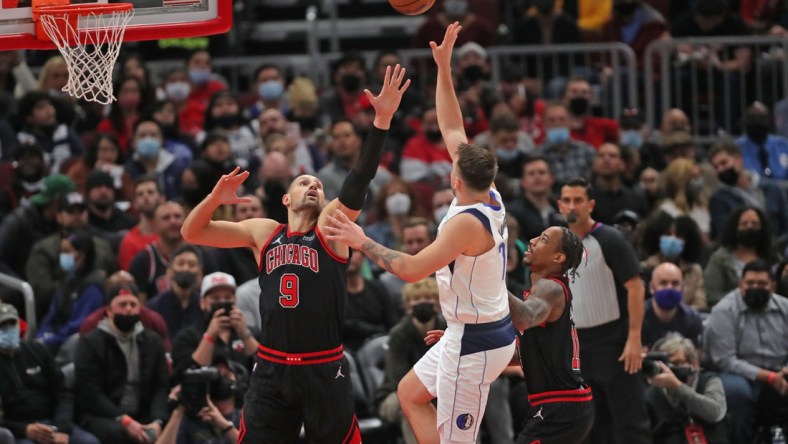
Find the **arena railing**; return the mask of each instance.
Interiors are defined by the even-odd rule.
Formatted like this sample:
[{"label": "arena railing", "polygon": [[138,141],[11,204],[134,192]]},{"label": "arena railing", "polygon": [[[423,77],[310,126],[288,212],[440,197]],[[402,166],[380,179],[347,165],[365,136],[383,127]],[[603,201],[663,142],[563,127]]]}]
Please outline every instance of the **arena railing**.
[{"label": "arena railing", "polygon": [[[686,38],[654,41],[647,49],[644,55],[643,81],[645,94],[646,121],[653,128],[659,127],[661,113],[670,108],[682,108],[691,120],[694,139],[701,144],[711,143],[722,135],[741,133],[741,121],[745,108],[755,100],[761,101],[770,108],[788,92],[788,39],[774,36],[746,36],[741,37]],[[735,53],[738,48],[750,49],[750,61],[740,70],[726,71],[719,68],[724,63],[735,59]]]},{"label": "arena railing", "polygon": [[[557,84],[545,78],[548,72],[565,79],[574,74],[582,74],[590,77],[595,88],[597,105],[602,109],[602,115],[619,118],[624,107],[634,106],[638,103],[637,72],[636,56],[630,47],[622,43],[601,43],[597,44],[532,45],[488,47],[487,51],[491,66],[491,79],[497,82],[510,70],[532,74],[544,91]],[[231,89],[242,94],[249,90],[254,70],[264,63],[274,64],[295,75],[303,75],[312,79],[320,91],[331,87],[330,73],[332,64],[342,56],[341,52],[319,53],[316,42],[312,42],[305,54],[216,58],[213,62],[214,67],[227,81]],[[424,90],[434,86],[434,67],[430,48],[417,49],[401,49],[398,53],[416,81],[415,87]],[[169,69],[182,66],[182,61],[178,60],[148,61],[148,66],[154,74],[163,74]],[[367,61],[366,66],[371,70],[378,51],[360,51],[360,55]]]},{"label": "arena railing", "polygon": [[37,327],[34,294],[32,287],[29,283],[7,274],[0,273],[0,284],[13,289],[19,291],[23,294],[25,311],[24,319],[27,323],[27,331],[24,339],[32,339],[36,333]]}]

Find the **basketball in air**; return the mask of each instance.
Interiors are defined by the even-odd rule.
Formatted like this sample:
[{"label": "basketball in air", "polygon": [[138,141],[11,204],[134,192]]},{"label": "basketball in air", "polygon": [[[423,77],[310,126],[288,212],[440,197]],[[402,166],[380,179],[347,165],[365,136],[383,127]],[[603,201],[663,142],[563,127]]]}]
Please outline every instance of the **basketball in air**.
[{"label": "basketball in air", "polygon": [[436,0],[388,0],[391,6],[400,13],[406,15],[418,15],[427,12],[432,7]]}]

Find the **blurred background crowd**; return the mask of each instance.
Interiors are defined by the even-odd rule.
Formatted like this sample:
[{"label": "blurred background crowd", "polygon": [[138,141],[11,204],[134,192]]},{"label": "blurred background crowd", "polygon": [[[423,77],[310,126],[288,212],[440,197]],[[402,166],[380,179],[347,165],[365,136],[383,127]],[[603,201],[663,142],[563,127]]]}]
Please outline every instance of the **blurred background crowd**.
[{"label": "blurred background crowd", "polygon": [[[494,151],[500,168],[495,184],[505,200],[509,230],[508,288],[515,294],[530,286],[528,268],[521,262],[529,241],[550,225],[566,225],[557,203],[563,184],[581,177],[589,183],[592,219],[618,228],[637,252],[647,298],[642,340],[653,362],[643,369],[653,442],[680,442],[690,421],[704,427],[708,442],[779,442],[788,412],[788,162],[788,110],[785,62],[788,3],[780,0],[443,0],[417,22],[415,32],[335,54],[310,70],[283,55],[265,58],[253,54],[288,51],[288,41],[245,42],[247,55],[218,63],[236,50],[227,36],[127,45],[116,66],[115,101],[107,107],[73,99],[61,91],[70,74],[57,53],[0,51],[0,334],[0,442],[179,442],[234,442],[244,390],[256,350],[246,342],[260,326],[257,253],[245,248],[218,250],[185,244],[179,232],[185,215],[211,191],[218,178],[238,167],[253,172],[241,190],[252,202],[216,210],[215,219],[238,221],[261,216],[287,222],[281,198],[296,175],[312,173],[323,181],[327,201],[336,197],[371,125],[374,112],[362,90],[378,91],[387,66],[403,62],[413,79],[388,134],[385,156],[372,183],[361,221],[368,235],[383,245],[415,254],[431,243],[453,197],[449,185],[450,159],[440,134],[434,102],[435,74],[426,45],[440,40],[449,21],[462,22],[453,73],[469,139]],[[345,343],[353,358],[354,389],[365,441],[414,442],[398,411],[396,383],[426,350],[422,334],[442,325],[434,280],[407,284],[354,253],[349,264]],[[512,368],[492,388],[482,441],[511,444],[528,408],[521,373]],[[261,2],[271,27],[307,6],[294,2]],[[343,8],[380,11],[359,0],[338,3]],[[28,282],[34,299],[26,302],[18,282]]]}]

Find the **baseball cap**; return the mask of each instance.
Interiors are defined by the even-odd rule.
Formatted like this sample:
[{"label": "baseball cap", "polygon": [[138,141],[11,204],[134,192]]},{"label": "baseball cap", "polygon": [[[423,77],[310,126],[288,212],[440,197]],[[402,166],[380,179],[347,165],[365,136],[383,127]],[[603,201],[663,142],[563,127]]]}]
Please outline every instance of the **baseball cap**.
[{"label": "baseball cap", "polygon": [[106,292],[106,305],[110,305],[110,304],[114,298],[123,295],[131,295],[139,298],[137,287],[132,284],[120,284],[118,285],[114,285],[109,287]]},{"label": "baseball cap", "polygon": [[4,303],[0,303],[0,324],[5,322],[11,320],[19,321],[19,317],[17,309],[12,305]]},{"label": "baseball cap", "polygon": [[459,48],[456,53],[458,58],[463,58],[467,53],[473,52],[486,59],[488,54],[486,50],[482,46],[477,43],[473,42],[468,42]]},{"label": "baseball cap", "polygon": [[77,207],[86,207],[86,204],[82,195],[77,192],[72,192],[67,194],[60,197],[60,201],[59,210],[64,211]]},{"label": "baseball cap", "polygon": [[644,120],[640,113],[638,109],[634,108],[628,108],[630,109],[625,109],[622,116],[619,120],[621,128],[625,130],[628,129],[640,129],[644,123]]},{"label": "baseball cap", "polygon": [[234,291],[237,287],[235,279],[231,274],[220,272],[214,272],[204,277],[201,286],[201,297],[204,297],[207,293],[216,288],[223,287],[230,288]]},{"label": "baseball cap", "polygon": [[49,204],[53,200],[76,190],[75,184],[73,182],[69,177],[61,174],[48,176],[44,181],[44,187],[42,191],[31,197],[30,202],[35,205],[42,206]]}]

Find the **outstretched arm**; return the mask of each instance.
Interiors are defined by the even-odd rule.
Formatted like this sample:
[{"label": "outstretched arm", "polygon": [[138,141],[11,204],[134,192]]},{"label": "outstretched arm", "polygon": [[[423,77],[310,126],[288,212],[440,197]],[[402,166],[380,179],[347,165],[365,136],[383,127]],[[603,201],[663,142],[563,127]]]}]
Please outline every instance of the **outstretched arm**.
[{"label": "outstretched arm", "polygon": [[383,153],[384,144],[391,121],[399,106],[402,96],[407,89],[410,83],[409,79],[403,82],[406,70],[398,64],[393,68],[387,67],[381,92],[375,97],[367,88],[364,92],[375,110],[375,116],[372,127],[365,141],[359,158],[346,177],[338,197],[327,205],[317,223],[322,231],[326,223],[325,215],[332,214],[337,210],[341,211],[352,220],[356,220],[362,208],[369,185],[375,175]]},{"label": "outstretched arm", "polygon": [[529,297],[524,301],[517,298],[510,291],[509,296],[509,305],[513,323],[516,329],[521,332],[528,329],[546,322],[553,322],[561,316],[566,304],[566,297],[564,293],[563,287],[554,281],[547,279],[540,279],[533,287]]},{"label": "outstretched arm", "polygon": [[447,29],[442,43],[438,46],[434,41],[430,42],[434,59],[438,68],[436,95],[436,109],[439,127],[452,160],[456,159],[456,154],[460,144],[469,142],[464,129],[462,113],[455,91],[452,79],[451,65],[452,61],[452,51],[461,27],[458,22],[453,22]]},{"label": "outstretched arm", "polygon": [[269,219],[252,219],[241,222],[213,221],[211,219],[216,209],[223,204],[229,205],[248,202],[250,198],[241,198],[237,196],[237,188],[250,176],[248,171],[240,172],[240,168],[236,168],[232,173],[222,176],[210,194],[192,210],[184,221],[181,231],[184,240],[189,243],[224,248],[247,247],[258,248],[278,225],[276,221]]}]

